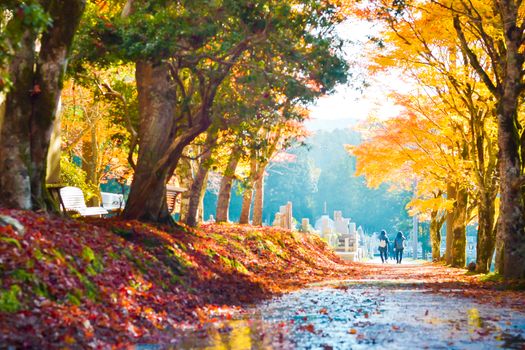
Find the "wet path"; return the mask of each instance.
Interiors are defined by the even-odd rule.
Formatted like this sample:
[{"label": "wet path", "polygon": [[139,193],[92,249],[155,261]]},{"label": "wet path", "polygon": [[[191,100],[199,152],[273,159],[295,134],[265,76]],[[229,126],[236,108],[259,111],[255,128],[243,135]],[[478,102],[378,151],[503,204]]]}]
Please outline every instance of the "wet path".
[{"label": "wet path", "polygon": [[[389,266],[389,272],[371,275],[372,279],[334,283],[328,282],[282,296],[258,305],[240,319],[215,324],[207,329],[189,335],[177,348],[188,349],[397,349],[403,348],[432,349],[491,349],[498,348],[525,349],[525,313],[507,305],[483,302],[464,296],[461,289],[454,289],[444,281],[432,282],[427,278],[417,278],[433,271],[428,266]],[[405,278],[386,279],[390,276],[403,276],[403,271]],[[385,272],[384,267],[378,266],[381,271]],[[409,275],[416,278],[408,279]]]}]

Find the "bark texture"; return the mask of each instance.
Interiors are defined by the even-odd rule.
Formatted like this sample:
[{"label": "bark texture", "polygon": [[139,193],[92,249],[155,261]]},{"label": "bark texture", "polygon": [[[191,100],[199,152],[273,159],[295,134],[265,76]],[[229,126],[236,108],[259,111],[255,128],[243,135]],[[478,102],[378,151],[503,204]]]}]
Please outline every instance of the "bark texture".
[{"label": "bark texture", "polygon": [[206,185],[208,177],[209,171],[208,167],[204,165],[211,157],[211,147],[202,157],[201,165],[198,170],[191,187],[189,193],[189,197],[188,210],[185,221],[186,224],[193,227],[197,225],[202,219],[202,213],[198,212],[201,208],[201,203],[203,199],[206,189]]},{"label": "bark texture", "polygon": [[253,209],[253,225],[258,226],[262,226],[264,195],[264,174],[257,179],[255,183],[255,195]]},{"label": "bark texture", "polygon": [[498,123],[498,141],[500,152],[499,156],[500,172],[500,209],[498,227],[500,234],[504,241],[503,272],[506,278],[513,278],[525,279],[525,213],[522,154],[523,140],[520,140],[518,113],[518,104],[520,95],[523,90],[522,82],[523,70],[523,55],[521,51],[523,29],[517,27],[518,10],[516,2],[511,0],[504,0],[499,3],[505,32],[506,60],[501,96],[497,103]]},{"label": "bark texture", "polygon": [[243,198],[241,212],[239,222],[241,224],[249,224],[250,215],[251,211],[251,207],[253,196],[253,189],[250,187],[244,190],[243,194]]},{"label": "bark texture", "polygon": [[207,133],[206,140],[204,144],[204,149],[198,160],[198,168],[193,178],[193,180],[188,192],[188,204],[186,213],[182,221],[188,225],[194,227],[203,220],[203,201],[205,193],[209,171],[209,164],[212,157],[213,149],[216,145],[218,132],[217,128],[211,128]]},{"label": "bark texture", "polygon": [[467,191],[457,185],[449,185],[447,189],[447,196],[451,199],[455,199],[453,210],[447,214],[447,230],[446,245],[447,249],[446,254],[446,263],[454,267],[464,267],[466,263],[466,223],[468,199]]},{"label": "bark texture", "polygon": [[53,23],[43,34],[40,40],[40,51],[37,58],[35,50],[36,36],[28,30],[24,34],[23,39],[12,60],[9,69],[15,87],[6,95],[6,115],[0,131],[0,167],[2,171],[0,178],[0,204],[7,207],[25,209],[46,209],[54,207],[45,187],[48,149],[57,113],[68,53],[85,7],[85,0],[75,0],[65,1],[51,0],[42,2],[42,6],[51,16]]},{"label": "bark texture", "polygon": [[440,251],[441,241],[441,230],[444,222],[445,216],[439,217],[439,211],[431,211],[430,230],[430,235],[432,255],[432,260],[437,261],[441,259]]},{"label": "bark texture", "polygon": [[482,192],[481,197],[482,197],[478,205],[478,237],[476,249],[477,254],[476,261],[476,271],[480,273],[485,273],[489,272],[496,244],[495,217],[495,196],[486,192]]},{"label": "bark texture", "polygon": [[250,175],[248,180],[249,182],[243,194],[243,198],[241,212],[239,222],[241,224],[249,224],[250,219],[252,199],[253,199],[254,183],[256,177],[257,169],[257,159],[253,156],[250,162]]},{"label": "bark texture", "polygon": [[[445,257],[445,261],[449,266],[452,262],[452,248],[453,238],[454,216],[454,211],[449,211],[446,215],[446,244]],[[449,183],[447,186],[447,197],[450,201],[456,199],[457,194],[455,185]]]},{"label": "bark texture", "polygon": [[30,165],[31,153],[30,124],[32,113],[32,98],[30,92],[33,88],[33,68],[35,61],[35,53],[34,48],[35,36],[29,31],[25,31],[20,47],[12,59],[9,72],[13,85],[12,90],[6,95],[5,114],[0,133],[0,178],[0,205],[7,208],[32,209],[31,192]]},{"label": "bark texture", "polygon": [[229,160],[223,177],[222,177],[218,196],[216,214],[216,222],[227,222],[229,218],[229,207],[231,196],[231,189],[232,187],[236,169],[240,159],[241,155],[240,151],[238,149],[234,148],[231,155]]},{"label": "bark texture", "polygon": [[468,199],[468,195],[466,190],[461,188],[457,192],[457,197],[454,210],[454,217],[452,237],[451,266],[456,267],[464,267],[466,264],[466,223]]},{"label": "bark texture", "polygon": [[169,66],[164,63],[153,64],[152,62],[141,61],[136,64],[136,78],[139,102],[140,130],[139,153],[134,176],[130,191],[130,195],[123,214],[124,218],[167,223],[173,223],[166,204],[166,185],[168,178],[169,168],[165,166],[153,171],[169,147],[174,125],[174,115],[176,99],[176,93],[170,81]]}]

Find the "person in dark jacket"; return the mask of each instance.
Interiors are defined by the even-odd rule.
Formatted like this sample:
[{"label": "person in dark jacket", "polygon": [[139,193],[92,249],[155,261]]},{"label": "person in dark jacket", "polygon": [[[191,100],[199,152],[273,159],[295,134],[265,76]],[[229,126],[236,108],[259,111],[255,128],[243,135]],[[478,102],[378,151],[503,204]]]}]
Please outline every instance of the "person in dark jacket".
[{"label": "person in dark jacket", "polygon": [[379,250],[381,258],[381,259],[383,263],[388,262],[388,252],[389,240],[386,234],[386,230],[382,230],[379,237]]},{"label": "person in dark jacket", "polygon": [[396,263],[401,264],[404,248],[404,242],[406,239],[401,231],[399,231],[396,236],[394,240],[394,247],[396,255]]}]

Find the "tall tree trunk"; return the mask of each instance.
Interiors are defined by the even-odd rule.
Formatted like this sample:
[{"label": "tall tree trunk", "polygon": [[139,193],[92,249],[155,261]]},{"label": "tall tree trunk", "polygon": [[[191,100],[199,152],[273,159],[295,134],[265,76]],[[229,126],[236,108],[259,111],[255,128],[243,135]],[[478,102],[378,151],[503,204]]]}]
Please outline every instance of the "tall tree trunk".
[{"label": "tall tree trunk", "polygon": [[51,0],[42,5],[52,18],[52,25],[41,35],[39,59],[35,61],[35,35],[27,31],[23,35],[21,46],[16,52],[10,65],[9,72],[15,87],[7,95],[5,120],[0,131],[0,167],[2,171],[0,178],[0,205],[24,209],[51,209],[53,205],[45,186],[48,148],[57,113],[63,78],[67,63],[67,57],[75,33],[85,7],[85,0],[55,1]]},{"label": "tall tree trunk", "polygon": [[430,229],[430,235],[432,255],[432,260],[437,261],[441,259],[440,251],[441,241],[441,231],[444,219],[438,217],[439,212],[436,210],[431,212]]},{"label": "tall tree trunk", "polygon": [[204,146],[205,148],[199,159],[199,166],[188,192],[188,205],[186,214],[183,221],[188,225],[194,227],[202,220],[203,199],[205,194],[207,181],[209,172],[209,163],[212,157],[213,148],[216,144],[217,140],[218,129],[212,127],[207,133],[207,134]]},{"label": "tall tree trunk", "polygon": [[[169,147],[174,127],[174,114],[176,99],[176,93],[170,81],[170,74],[168,65],[164,63],[155,64],[145,61],[138,61],[136,65],[136,76],[139,104],[139,113],[141,122],[139,140],[139,154],[128,200],[123,214],[124,218],[164,223],[173,223],[166,204],[166,184],[171,171],[167,166],[161,167],[154,171],[159,161],[165,154]],[[178,159],[183,152],[181,148]]]},{"label": "tall tree trunk", "polygon": [[180,195],[180,222],[186,222],[187,217],[189,210],[189,205],[194,178],[193,161],[187,158],[182,158],[179,163],[176,173],[178,175],[179,185],[187,190]]},{"label": "tall tree trunk", "polygon": [[239,162],[241,154],[239,149],[235,148],[232,153],[229,160],[225,171],[221,181],[217,203],[216,216],[216,222],[227,222],[229,218],[229,207],[231,196],[231,190],[235,174],[235,171]]},{"label": "tall tree trunk", "polygon": [[257,167],[258,163],[255,155],[252,155],[252,158],[250,162],[250,174],[247,186],[243,194],[243,199],[240,217],[239,224],[249,224],[250,214],[251,205],[253,197],[253,187],[254,187],[257,175]]},{"label": "tall tree trunk", "polygon": [[11,62],[9,69],[9,74],[13,83],[13,87],[6,97],[4,118],[0,132],[0,189],[0,205],[7,208],[32,209],[30,169],[31,149],[29,136],[31,132],[30,123],[32,112],[32,98],[30,93],[33,89],[33,68],[35,60],[34,43],[35,37],[29,30],[23,34],[23,39]]},{"label": "tall tree trunk", "polygon": [[502,86],[502,93],[497,105],[498,121],[498,135],[500,170],[500,210],[498,228],[504,241],[504,277],[509,278],[516,278],[525,279],[525,216],[524,179],[522,159],[523,153],[520,137],[520,125],[518,117],[518,103],[523,87],[522,78],[524,58],[522,52],[523,30],[518,28],[517,20],[519,16],[516,1],[510,0],[502,0],[499,6],[504,26],[504,35],[506,50],[506,56],[504,78]]},{"label": "tall tree trunk", "polygon": [[[47,159],[51,136],[56,118],[69,51],[72,44],[74,35],[78,26],[85,7],[85,0],[73,0],[63,1],[56,0],[47,2],[49,13],[53,21],[52,26],[42,34],[40,53],[36,67],[33,110],[30,127],[31,131],[31,194],[34,209],[44,209],[53,207],[53,202],[45,186],[47,167]],[[35,94],[37,85],[40,92]]]},{"label": "tall tree trunk", "polygon": [[496,223],[496,230],[495,228],[496,233],[495,254],[495,272],[499,274],[503,274],[504,272],[504,256],[505,248],[504,250],[505,244],[504,239],[503,239],[501,230],[498,230],[499,222],[499,216],[498,219]]},{"label": "tall tree trunk", "polygon": [[[82,168],[86,173],[86,182],[98,188],[98,183],[97,172],[96,170],[98,161],[97,140],[96,130],[95,125],[91,125],[90,130],[90,141],[83,141],[82,146]],[[98,197],[94,196],[88,200],[88,205],[94,206],[98,206],[99,202]]]},{"label": "tall tree trunk", "polygon": [[255,183],[255,194],[253,210],[253,225],[258,226],[262,226],[262,222],[264,197],[264,168],[263,170],[263,174],[257,178],[257,180]]},{"label": "tall tree trunk", "polygon": [[242,224],[249,224],[250,212],[253,195],[253,191],[254,192],[252,187],[248,187],[244,190],[243,197],[242,206],[239,223]]},{"label": "tall tree trunk", "polygon": [[[453,256],[452,251],[453,236],[454,220],[454,210],[447,212],[446,217],[446,243],[445,260],[448,265],[452,264],[452,260]],[[450,200],[455,200],[457,196],[456,185],[448,183],[447,186],[447,198]]]},{"label": "tall tree trunk", "polygon": [[203,153],[201,164],[190,189],[189,194],[190,194],[188,206],[188,210],[185,220],[186,224],[193,227],[197,225],[197,223],[203,219],[199,219],[199,210],[201,206],[202,199],[206,190],[206,184],[209,172],[209,168],[202,164],[208,161],[211,157],[211,149],[204,154]]},{"label": "tall tree trunk", "polygon": [[197,212],[197,223],[203,222],[204,220],[204,198],[206,193],[208,180],[209,175],[209,171],[208,171],[205,178],[203,182],[203,186],[201,188],[201,194],[199,200],[199,204]]},{"label": "tall tree trunk", "polygon": [[454,206],[454,216],[452,237],[451,260],[451,266],[456,267],[464,267],[466,263],[466,222],[468,199],[468,194],[465,189],[459,188],[457,192],[456,202]]},{"label": "tall tree trunk", "polygon": [[480,273],[487,273],[490,269],[495,248],[496,241],[495,220],[495,196],[487,191],[482,191],[480,195],[480,200],[478,206],[478,236],[476,250],[477,254],[476,261],[476,271]]}]

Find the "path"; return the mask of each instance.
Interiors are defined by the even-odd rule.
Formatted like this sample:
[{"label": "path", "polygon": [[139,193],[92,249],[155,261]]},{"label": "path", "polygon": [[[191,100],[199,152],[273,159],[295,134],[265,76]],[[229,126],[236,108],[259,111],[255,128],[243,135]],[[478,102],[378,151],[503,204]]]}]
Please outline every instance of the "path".
[{"label": "path", "polygon": [[514,349],[525,349],[525,303],[523,293],[494,291],[483,289],[461,270],[446,268],[424,263],[410,263],[403,264],[361,264],[359,268],[367,270],[366,279],[318,283],[306,289],[285,295],[258,305],[240,320],[224,321],[194,334],[176,347],[190,349],[399,349],[405,348],[452,349],[492,349],[498,347]]}]

